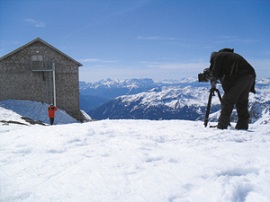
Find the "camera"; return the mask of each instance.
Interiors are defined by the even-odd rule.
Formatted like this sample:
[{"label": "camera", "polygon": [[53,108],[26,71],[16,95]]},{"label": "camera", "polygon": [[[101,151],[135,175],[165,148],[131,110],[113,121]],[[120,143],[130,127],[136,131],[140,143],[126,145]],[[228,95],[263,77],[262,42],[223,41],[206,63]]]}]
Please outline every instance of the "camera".
[{"label": "camera", "polygon": [[204,73],[199,73],[198,76],[198,81],[201,82],[207,82],[211,79],[212,75],[210,69],[209,68],[205,68],[203,72]]}]

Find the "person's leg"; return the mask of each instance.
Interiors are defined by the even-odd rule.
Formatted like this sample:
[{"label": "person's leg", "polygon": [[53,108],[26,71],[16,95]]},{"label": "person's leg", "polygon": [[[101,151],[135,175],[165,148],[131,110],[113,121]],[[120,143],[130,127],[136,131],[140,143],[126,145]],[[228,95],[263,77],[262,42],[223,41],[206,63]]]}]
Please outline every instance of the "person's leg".
[{"label": "person's leg", "polygon": [[218,125],[216,126],[220,129],[227,129],[227,128],[230,123],[230,118],[232,111],[234,107],[235,101],[233,99],[229,99],[232,97],[232,92],[230,89],[230,91],[224,94],[221,101],[221,112],[218,121]]},{"label": "person's leg", "polygon": [[[222,101],[221,113],[218,121],[218,125],[217,127],[221,129],[226,129],[230,123],[230,117],[235,104],[238,103],[239,98],[241,97],[243,92],[246,94],[247,89],[250,90],[250,86],[251,87],[254,80],[254,77],[253,80],[248,76],[246,77],[244,77],[235,82],[231,89],[226,93],[223,95],[222,99],[221,103]],[[241,103],[241,101],[238,106],[238,108]]]},{"label": "person's leg", "polygon": [[54,118],[50,118],[50,125],[53,125],[54,121]]},{"label": "person's leg", "polygon": [[242,96],[241,99],[237,102],[236,107],[237,108],[238,120],[235,128],[238,129],[242,129],[247,130],[248,128],[249,119],[248,104],[248,99],[242,99]]},{"label": "person's leg", "polygon": [[247,130],[248,128],[249,119],[248,104],[249,93],[252,86],[254,82],[254,76],[253,78],[249,77],[250,78],[246,78],[245,83],[246,83],[246,87],[242,92],[240,97],[239,95],[239,98],[236,104],[236,107],[238,116],[238,120],[235,128],[238,129],[240,129]]}]

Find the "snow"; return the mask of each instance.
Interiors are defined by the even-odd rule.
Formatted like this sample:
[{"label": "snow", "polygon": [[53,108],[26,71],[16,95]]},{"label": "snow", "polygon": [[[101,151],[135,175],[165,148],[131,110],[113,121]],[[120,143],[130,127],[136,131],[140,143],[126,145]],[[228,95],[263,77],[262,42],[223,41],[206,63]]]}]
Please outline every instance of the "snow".
[{"label": "snow", "polygon": [[[20,118],[22,114],[28,113],[28,117],[37,120],[42,120],[43,115],[32,108],[39,103],[27,101],[18,114],[18,107],[11,110],[11,101],[0,102],[0,120],[8,120],[19,121],[28,125],[23,125],[0,122],[0,201],[9,202],[19,201],[36,202],[54,201],[75,202],[101,201],[164,202],[202,201],[213,202],[222,201],[233,202],[237,201],[256,202],[270,202],[270,124],[250,124],[250,131],[238,131],[231,128],[227,130],[221,130],[203,127],[203,122],[195,121],[172,120],[167,121],[133,120],[106,120],[81,123],[58,124],[53,126],[31,125]],[[62,122],[68,121],[70,117],[63,115]],[[12,105],[17,105],[14,100]]]},{"label": "snow", "polygon": [[[31,118],[35,120],[41,121],[44,123],[49,124],[48,111],[49,104],[25,100],[2,100],[4,101],[0,101],[0,109],[1,111],[1,107],[14,111],[19,114],[23,117],[27,117]],[[78,121],[70,116],[64,111],[60,109],[58,109],[55,113],[55,117],[54,124],[61,124],[74,123],[78,122]],[[1,116],[1,112],[0,110],[0,114]],[[2,117],[0,117],[1,121]]]},{"label": "snow", "polygon": [[142,79],[126,79],[122,80],[118,79],[113,79],[109,78],[107,79],[103,79],[97,82],[93,83],[80,82],[80,86],[81,90],[85,90],[93,88],[95,89],[102,88],[116,88],[114,89],[121,88],[126,88],[130,89],[134,88],[135,89],[147,86],[151,86],[155,84],[153,80],[151,79],[146,78]]},{"label": "snow", "polygon": [[[209,89],[205,87],[199,87],[195,88],[191,86],[181,87],[173,87],[169,86],[171,87],[164,86],[166,87],[162,87],[159,89],[152,89],[152,90],[131,95],[127,95],[121,96],[115,99],[121,99],[123,103],[124,102],[126,103],[130,103],[141,100],[141,104],[150,107],[150,106],[159,105],[165,105],[174,109],[177,102],[181,105],[186,106],[191,106],[196,105],[201,106],[205,106],[207,102],[209,94]],[[212,102],[214,104],[220,104],[220,103],[219,99],[213,99]]]}]

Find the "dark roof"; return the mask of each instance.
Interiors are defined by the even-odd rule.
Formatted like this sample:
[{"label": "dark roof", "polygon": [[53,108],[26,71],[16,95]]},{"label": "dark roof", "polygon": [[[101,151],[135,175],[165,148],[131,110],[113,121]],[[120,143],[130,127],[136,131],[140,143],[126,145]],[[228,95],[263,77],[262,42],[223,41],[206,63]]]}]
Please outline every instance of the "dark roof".
[{"label": "dark roof", "polygon": [[60,54],[61,54],[70,60],[74,62],[79,66],[82,66],[82,64],[75,60],[70,57],[58,49],[54,47],[45,41],[40,38],[37,38],[24,45],[9,53],[0,58],[0,61],[12,55],[28,46],[29,46],[36,42],[40,42],[44,44],[53,49]]}]

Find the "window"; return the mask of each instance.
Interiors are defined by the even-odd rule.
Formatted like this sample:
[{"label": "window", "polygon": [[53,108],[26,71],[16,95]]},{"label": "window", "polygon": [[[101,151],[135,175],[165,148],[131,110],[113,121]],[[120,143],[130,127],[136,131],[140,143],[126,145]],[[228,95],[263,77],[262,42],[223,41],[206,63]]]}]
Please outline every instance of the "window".
[{"label": "window", "polygon": [[31,58],[31,65],[32,71],[40,71],[44,69],[43,56],[41,55],[32,55]]},{"label": "window", "polygon": [[33,55],[31,59],[33,60],[31,61],[43,61],[43,56],[41,55]]}]

